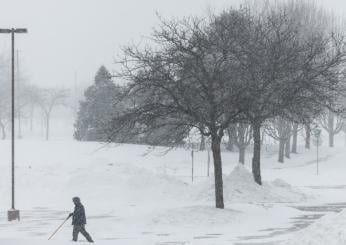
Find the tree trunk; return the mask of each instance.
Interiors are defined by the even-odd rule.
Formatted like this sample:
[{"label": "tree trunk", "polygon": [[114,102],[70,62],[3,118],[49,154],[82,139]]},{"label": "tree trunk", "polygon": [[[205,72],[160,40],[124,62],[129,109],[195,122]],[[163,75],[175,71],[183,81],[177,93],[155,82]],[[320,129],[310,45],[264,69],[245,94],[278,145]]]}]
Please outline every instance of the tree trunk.
[{"label": "tree trunk", "polygon": [[305,139],[305,147],[306,149],[310,149],[311,133],[311,131],[310,124],[306,124],[305,127],[306,136]]},{"label": "tree trunk", "polygon": [[291,142],[291,137],[289,136],[285,144],[285,157],[289,159],[290,158],[290,154],[291,148],[290,150]]},{"label": "tree trunk", "polygon": [[329,141],[329,147],[334,147],[334,116],[333,112],[329,111],[328,116],[328,125]]},{"label": "tree trunk", "polygon": [[261,174],[261,167],[260,163],[261,151],[261,123],[259,122],[254,122],[252,126],[253,126],[253,133],[254,147],[252,163],[252,171],[255,182],[259,184],[260,185],[262,185]]},{"label": "tree trunk", "polygon": [[245,148],[246,150],[245,141],[245,135],[246,127],[245,129],[244,125],[240,125],[238,129],[238,142],[239,158],[239,162],[243,164],[245,164]]},{"label": "tree trunk", "polygon": [[233,151],[234,149],[234,144],[233,139],[232,130],[234,130],[233,128],[229,128],[225,131],[227,131],[228,139],[227,145],[226,148],[228,151]]},{"label": "tree trunk", "polygon": [[50,139],[49,138],[49,131],[50,121],[49,123],[50,119],[49,121],[50,117],[48,115],[46,118],[46,140]]},{"label": "tree trunk", "polygon": [[283,163],[284,163],[284,154],[285,144],[285,140],[281,139],[279,141],[279,147],[278,158],[278,162]]},{"label": "tree trunk", "polygon": [[292,146],[292,148],[291,152],[293,153],[297,153],[297,147],[298,131],[298,124],[296,123],[294,123],[293,128]]},{"label": "tree trunk", "polygon": [[33,118],[34,112],[34,108],[33,105],[30,111],[30,132],[34,131],[33,130]]},{"label": "tree trunk", "polygon": [[21,139],[22,138],[22,134],[21,119],[21,112],[19,109],[18,114],[18,139]]},{"label": "tree trunk", "polygon": [[239,163],[242,163],[244,166],[245,162],[245,148],[243,147],[239,147]]},{"label": "tree trunk", "polygon": [[223,190],[222,169],[221,148],[220,150],[221,141],[221,137],[217,136],[217,133],[213,133],[211,137],[211,147],[213,154],[214,168],[215,188],[215,194],[216,208],[224,209]]},{"label": "tree trunk", "polygon": [[203,151],[205,150],[205,136],[201,134],[201,136],[200,149],[198,150]]},{"label": "tree trunk", "polygon": [[41,134],[44,138],[45,135],[46,125],[45,126],[46,122],[46,119],[44,114],[41,118],[40,123],[41,123],[40,127],[41,125],[40,130],[41,130]]},{"label": "tree trunk", "polygon": [[330,131],[329,132],[329,147],[334,147],[334,133]]},{"label": "tree trunk", "polygon": [[6,138],[6,133],[5,126],[2,122],[2,120],[0,120],[0,125],[2,132],[2,140],[5,140]]},{"label": "tree trunk", "polygon": [[265,145],[264,144],[265,136],[266,138],[265,130],[262,131],[261,140],[261,146]]}]

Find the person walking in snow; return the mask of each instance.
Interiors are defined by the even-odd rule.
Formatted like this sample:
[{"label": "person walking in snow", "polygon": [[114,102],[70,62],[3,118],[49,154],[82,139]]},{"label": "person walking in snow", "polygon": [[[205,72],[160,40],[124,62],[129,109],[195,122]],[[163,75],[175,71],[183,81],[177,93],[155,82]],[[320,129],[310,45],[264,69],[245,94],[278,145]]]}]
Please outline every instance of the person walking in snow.
[{"label": "person walking in snow", "polygon": [[79,197],[73,197],[72,202],[73,200],[74,206],[75,204],[74,212],[69,214],[68,218],[72,217],[73,233],[73,241],[77,242],[79,232],[86,238],[88,242],[92,243],[94,242],[89,234],[85,229],[86,222],[86,218],[84,206],[82,204]]}]

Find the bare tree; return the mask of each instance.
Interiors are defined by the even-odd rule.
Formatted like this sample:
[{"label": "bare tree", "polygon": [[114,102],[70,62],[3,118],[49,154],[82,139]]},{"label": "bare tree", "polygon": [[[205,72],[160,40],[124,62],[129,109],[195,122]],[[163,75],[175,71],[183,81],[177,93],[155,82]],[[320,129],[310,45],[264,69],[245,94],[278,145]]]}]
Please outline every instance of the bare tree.
[{"label": "bare tree", "polygon": [[0,126],[3,140],[6,139],[6,126],[9,121],[10,111],[10,99],[8,95],[9,93],[6,91],[0,90]]},{"label": "bare tree", "polygon": [[66,99],[68,94],[67,91],[68,90],[56,88],[52,88],[48,89],[42,89],[39,96],[36,100],[36,101],[42,110],[45,122],[45,137],[47,141],[49,138],[50,127],[50,123],[51,115],[53,111],[53,109],[60,105],[64,105]]},{"label": "bare tree", "polygon": [[336,114],[330,110],[328,110],[328,111],[322,114],[321,113],[321,117],[320,121],[323,128],[328,132],[329,138],[329,145],[330,147],[334,147],[334,136],[340,132],[342,130],[343,126],[343,121],[342,117]]},{"label": "bare tree", "polygon": [[302,28],[299,19],[295,15],[291,14],[285,6],[281,6],[255,16],[248,21],[244,23],[240,32],[230,30],[229,38],[239,45],[238,59],[243,68],[242,75],[242,80],[247,88],[248,102],[244,111],[253,128],[254,150],[252,169],[255,181],[261,185],[260,157],[261,141],[261,127],[266,120],[280,116],[284,118],[299,118],[302,122],[304,118],[301,108],[305,110],[320,110],[324,107],[333,107],[340,88],[340,68],[345,59],[344,41],[342,35],[327,35],[317,29],[306,32],[306,28]]},{"label": "bare tree", "polygon": [[6,139],[6,126],[10,121],[10,103],[11,105],[10,98],[10,82],[8,74],[9,68],[7,62],[0,57],[0,126],[2,135],[2,139]]},{"label": "bare tree", "polygon": [[142,49],[135,46],[125,49],[125,57],[120,62],[124,68],[118,75],[129,82],[125,97],[145,92],[146,96],[140,104],[133,108],[128,108],[113,119],[109,130],[109,141],[123,142],[132,137],[151,135],[164,127],[164,133],[149,139],[153,143],[164,142],[168,145],[181,141],[192,128],[197,128],[206,137],[210,136],[214,162],[215,190],[216,208],[224,208],[223,195],[222,164],[220,144],[226,130],[231,124],[243,122],[250,123],[253,129],[254,149],[252,168],[254,179],[258,184],[262,184],[261,171],[261,127],[267,120],[279,117],[292,121],[296,117],[298,122],[305,123],[306,111],[313,111],[317,113],[325,107],[334,108],[335,100],[340,92],[340,67],[344,65],[345,57],[344,41],[341,35],[328,35],[317,30],[311,30],[306,35],[295,17],[287,14],[287,9],[281,8],[258,16],[247,9],[225,11],[215,18],[211,17],[211,21],[194,18],[168,22],[163,20],[159,29],[155,31],[151,38],[153,46]]},{"label": "bare tree", "polygon": [[[125,50],[125,57],[120,63],[124,66],[119,76],[129,81],[127,97],[144,91],[147,95],[136,108],[129,108],[120,115],[115,117],[110,128],[109,141],[124,142],[130,138],[140,135],[145,136],[164,127],[168,128],[167,133],[151,139],[148,143],[166,142],[166,145],[181,141],[192,128],[196,128],[206,137],[210,137],[214,163],[215,189],[216,208],[224,208],[221,151],[220,147],[224,131],[229,125],[237,120],[241,112],[236,105],[243,103],[241,99],[246,90],[239,81],[237,72],[239,64],[233,60],[232,43],[225,35],[226,30],[217,17],[209,20],[194,18],[174,21],[167,21],[161,20],[161,26],[155,31],[151,38],[155,44],[155,48],[146,48],[130,47]],[[239,15],[235,12],[231,24],[239,28]]]},{"label": "bare tree", "polygon": [[26,109],[28,110],[29,124],[30,131],[32,132],[33,128],[33,124],[34,114],[35,109],[38,105],[38,99],[40,98],[41,94],[41,90],[40,88],[36,86],[31,84],[27,84],[22,91],[22,97],[21,101],[26,104]]},{"label": "bare tree", "polygon": [[250,143],[252,139],[252,128],[250,124],[242,123],[238,123],[234,125],[234,128],[232,137],[234,141],[234,143],[237,147],[239,151],[239,163],[245,164],[245,153],[246,149]]},{"label": "bare tree", "polygon": [[274,139],[278,141],[279,141],[279,145],[278,160],[281,163],[285,162],[284,161],[284,156],[286,151],[287,154],[287,149],[285,149],[289,143],[289,139],[291,135],[291,122],[288,121],[280,117],[278,117],[270,121],[270,123],[267,123],[265,128],[266,130],[266,134],[270,136]]}]

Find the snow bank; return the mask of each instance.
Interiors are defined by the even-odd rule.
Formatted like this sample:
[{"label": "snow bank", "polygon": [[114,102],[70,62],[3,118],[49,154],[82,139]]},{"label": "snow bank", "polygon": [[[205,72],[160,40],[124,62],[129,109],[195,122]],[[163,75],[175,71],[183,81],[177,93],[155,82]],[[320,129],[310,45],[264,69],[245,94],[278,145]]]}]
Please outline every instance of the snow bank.
[{"label": "snow bank", "polygon": [[[110,163],[105,166],[100,167],[94,164],[89,165],[88,167],[79,171],[66,183],[65,188],[69,186],[71,190],[71,195],[74,196],[73,192],[77,193],[81,196],[91,197],[89,203],[94,201],[96,206],[97,204],[102,197],[107,198],[107,202],[115,204],[125,203],[162,202],[166,200],[167,202],[178,197],[183,200],[188,198],[189,185],[173,177],[162,174],[156,174],[155,172],[135,166],[129,163]],[[86,182],[85,179],[90,179],[90,182]],[[95,191],[90,193],[90,189]],[[79,188],[83,185],[83,189]]]},{"label": "snow bank", "polygon": [[[224,176],[223,182],[224,184],[224,200],[236,203],[247,203],[258,202],[263,203],[278,202],[282,203],[293,202],[300,202],[306,200],[306,195],[299,190],[293,187],[287,183],[280,179],[276,179],[271,182],[263,182],[262,187],[254,182],[251,172],[246,169],[243,165],[237,165],[229,176]],[[210,200],[214,200],[214,184],[208,184],[209,188],[206,195],[202,192],[198,197],[199,198]]]},{"label": "snow bank", "polygon": [[137,169],[132,167],[131,169],[131,173],[128,173],[129,178],[127,181],[128,186],[132,189],[132,191],[138,195],[141,194],[144,202],[148,197],[162,200],[163,197],[176,199],[178,197],[180,198],[188,196],[189,185],[181,181],[176,178],[163,174],[156,174],[147,170],[138,168]]},{"label": "snow bank", "polygon": [[280,243],[280,245],[324,245],[328,244],[335,245],[346,245],[346,209],[343,212],[330,214],[323,217],[305,229],[298,232],[290,239],[284,242]]}]

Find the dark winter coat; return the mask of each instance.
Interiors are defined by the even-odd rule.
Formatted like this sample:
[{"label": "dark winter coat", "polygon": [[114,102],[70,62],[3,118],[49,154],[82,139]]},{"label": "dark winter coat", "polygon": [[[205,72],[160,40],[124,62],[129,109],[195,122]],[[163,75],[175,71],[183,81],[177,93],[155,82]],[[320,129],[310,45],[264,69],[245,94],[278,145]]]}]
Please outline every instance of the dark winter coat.
[{"label": "dark winter coat", "polygon": [[85,225],[86,223],[86,218],[84,206],[81,203],[77,203],[79,204],[76,204],[74,210],[72,218],[72,225]]}]

